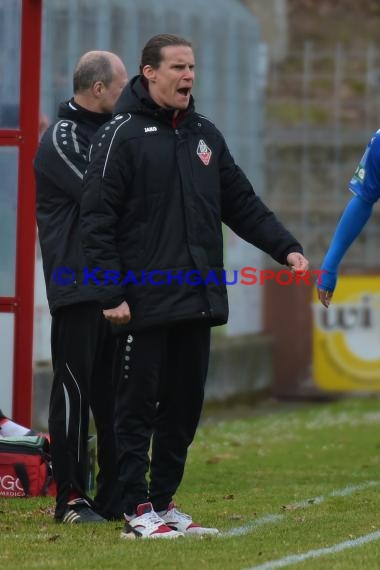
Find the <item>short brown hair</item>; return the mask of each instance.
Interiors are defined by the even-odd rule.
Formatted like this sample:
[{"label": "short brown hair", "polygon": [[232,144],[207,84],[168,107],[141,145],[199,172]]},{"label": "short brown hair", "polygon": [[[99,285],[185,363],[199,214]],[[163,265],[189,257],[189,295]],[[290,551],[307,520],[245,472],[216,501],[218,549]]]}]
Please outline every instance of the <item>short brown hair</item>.
[{"label": "short brown hair", "polygon": [[186,46],[192,48],[191,42],[181,37],[170,34],[160,34],[153,37],[147,42],[142,51],[140,67],[140,73],[142,73],[144,66],[149,65],[154,69],[158,68],[162,60],[162,54],[161,52],[162,48],[169,46]]}]

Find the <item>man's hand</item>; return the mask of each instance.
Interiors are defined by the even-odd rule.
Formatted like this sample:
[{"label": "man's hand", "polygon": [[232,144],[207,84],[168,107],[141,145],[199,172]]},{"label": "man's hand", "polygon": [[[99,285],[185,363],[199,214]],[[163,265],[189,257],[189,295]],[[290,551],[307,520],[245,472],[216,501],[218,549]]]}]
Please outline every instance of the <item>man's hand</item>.
[{"label": "man's hand", "polygon": [[334,292],[336,286],[337,278],[337,273],[325,270],[324,269],[322,274],[321,272],[321,280],[317,280],[317,291],[318,297],[320,301],[325,308],[328,308],[331,302]]},{"label": "man's hand", "polygon": [[326,290],[322,289],[317,289],[318,297],[320,301],[324,307],[328,308],[331,302],[333,296],[333,292],[331,291]]},{"label": "man's hand", "polygon": [[287,263],[292,272],[300,272],[307,271],[309,266],[309,262],[301,253],[297,252],[293,252],[287,255]]},{"label": "man's hand", "polygon": [[131,320],[131,315],[129,307],[126,301],[123,301],[118,307],[110,309],[103,310],[104,317],[112,323],[117,325],[126,324]]},{"label": "man's hand", "polygon": [[337,272],[325,269],[322,264],[322,270],[316,284],[317,288],[318,297],[320,301],[325,308],[328,308],[331,302],[337,282]]}]

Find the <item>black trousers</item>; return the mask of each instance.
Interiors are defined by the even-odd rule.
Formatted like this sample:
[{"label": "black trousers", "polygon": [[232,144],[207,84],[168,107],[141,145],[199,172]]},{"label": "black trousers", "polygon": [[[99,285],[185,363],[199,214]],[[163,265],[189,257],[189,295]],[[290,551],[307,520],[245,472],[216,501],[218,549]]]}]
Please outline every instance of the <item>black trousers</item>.
[{"label": "black trousers", "polygon": [[[54,374],[49,406],[49,425],[53,470],[57,486],[57,492],[55,518],[59,519],[63,516],[70,493],[74,492],[88,499],[97,511],[108,518],[119,515],[120,507],[120,499],[117,478],[117,463],[114,424],[114,391],[112,381],[112,370],[116,344],[115,338],[111,333],[109,323],[105,320],[97,303],[81,303],[59,309],[52,317],[51,342],[53,369]],[[97,436],[99,473],[97,477],[97,491],[93,503],[86,494],[87,448],[90,407],[92,412],[97,432]]]},{"label": "black trousers", "polygon": [[[188,448],[193,440],[200,417],[204,396],[204,389],[207,373],[210,348],[210,327],[199,322],[190,323],[147,330],[120,337],[117,350],[117,360],[119,368],[117,372],[116,415],[115,427],[119,461],[119,474],[123,487],[123,509],[126,514],[133,515],[137,504],[151,501],[156,511],[164,510],[172,499],[183,477]],[[149,472],[149,484],[146,477]]]}]

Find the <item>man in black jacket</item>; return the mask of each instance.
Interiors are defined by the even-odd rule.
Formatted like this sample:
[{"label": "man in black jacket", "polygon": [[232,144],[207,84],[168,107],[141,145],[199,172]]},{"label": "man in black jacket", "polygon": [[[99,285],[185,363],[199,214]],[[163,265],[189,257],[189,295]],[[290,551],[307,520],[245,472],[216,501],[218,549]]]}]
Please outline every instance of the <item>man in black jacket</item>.
[{"label": "man in black jacket", "polygon": [[[57,489],[55,517],[57,522],[71,523],[100,522],[117,515],[117,471],[113,419],[114,396],[112,384],[112,366],[115,344],[109,323],[104,320],[97,302],[97,289],[86,286],[76,275],[77,269],[84,264],[80,236],[79,218],[83,176],[87,165],[87,153],[91,139],[100,126],[111,118],[114,105],[127,81],[127,75],[124,65],[118,56],[109,52],[92,51],[81,56],[74,73],[74,97],[60,105],[57,122],[49,127],[42,139],[34,163],[37,188],[37,219],[48,301],[52,316],[51,345],[54,377],[50,399],[49,424],[53,468]],[[97,493],[93,503],[86,494],[86,473],[89,405],[92,411],[97,430],[99,474],[97,478]]]},{"label": "man in black jacket", "polygon": [[[99,131],[91,151],[92,158],[85,178],[81,209],[83,242],[92,282],[101,288],[103,313],[119,332],[116,410],[116,430],[120,475],[124,488],[123,506],[126,522],[122,537],[173,538],[186,534],[217,534],[217,529],[204,527],[193,522],[190,516],[177,510],[172,499],[182,479],[188,448],[195,434],[202,407],[210,347],[210,327],[227,322],[228,308],[223,261],[222,220],[244,239],[295,270],[304,271],[308,266],[300,245],[255,194],[247,178],[235,163],[221,134],[209,120],[195,112],[191,91],[194,80],[194,57],[191,45],[187,40],[169,35],[160,35],[150,39],[143,50],[139,76],[134,77],[120,97],[112,121]],[[145,477],[149,466],[149,486]],[[151,460],[147,456],[152,443]]]}]

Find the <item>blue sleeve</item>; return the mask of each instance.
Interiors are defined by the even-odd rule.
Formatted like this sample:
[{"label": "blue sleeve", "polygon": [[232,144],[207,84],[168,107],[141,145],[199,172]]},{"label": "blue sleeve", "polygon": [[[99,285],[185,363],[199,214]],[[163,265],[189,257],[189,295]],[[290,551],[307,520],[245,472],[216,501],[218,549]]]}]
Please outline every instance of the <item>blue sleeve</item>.
[{"label": "blue sleeve", "polygon": [[362,158],[361,159],[349,184],[349,188],[356,196],[360,196],[364,200],[372,204],[380,198],[380,130],[375,133],[375,134],[370,141]]},{"label": "blue sleeve", "polygon": [[339,222],[329,248],[322,264],[321,269],[327,273],[323,273],[317,285],[318,288],[333,292],[336,286],[338,268],[340,263],[349,247],[362,230],[369,218],[372,212],[373,204],[366,201],[360,196],[355,196],[347,205]]}]

